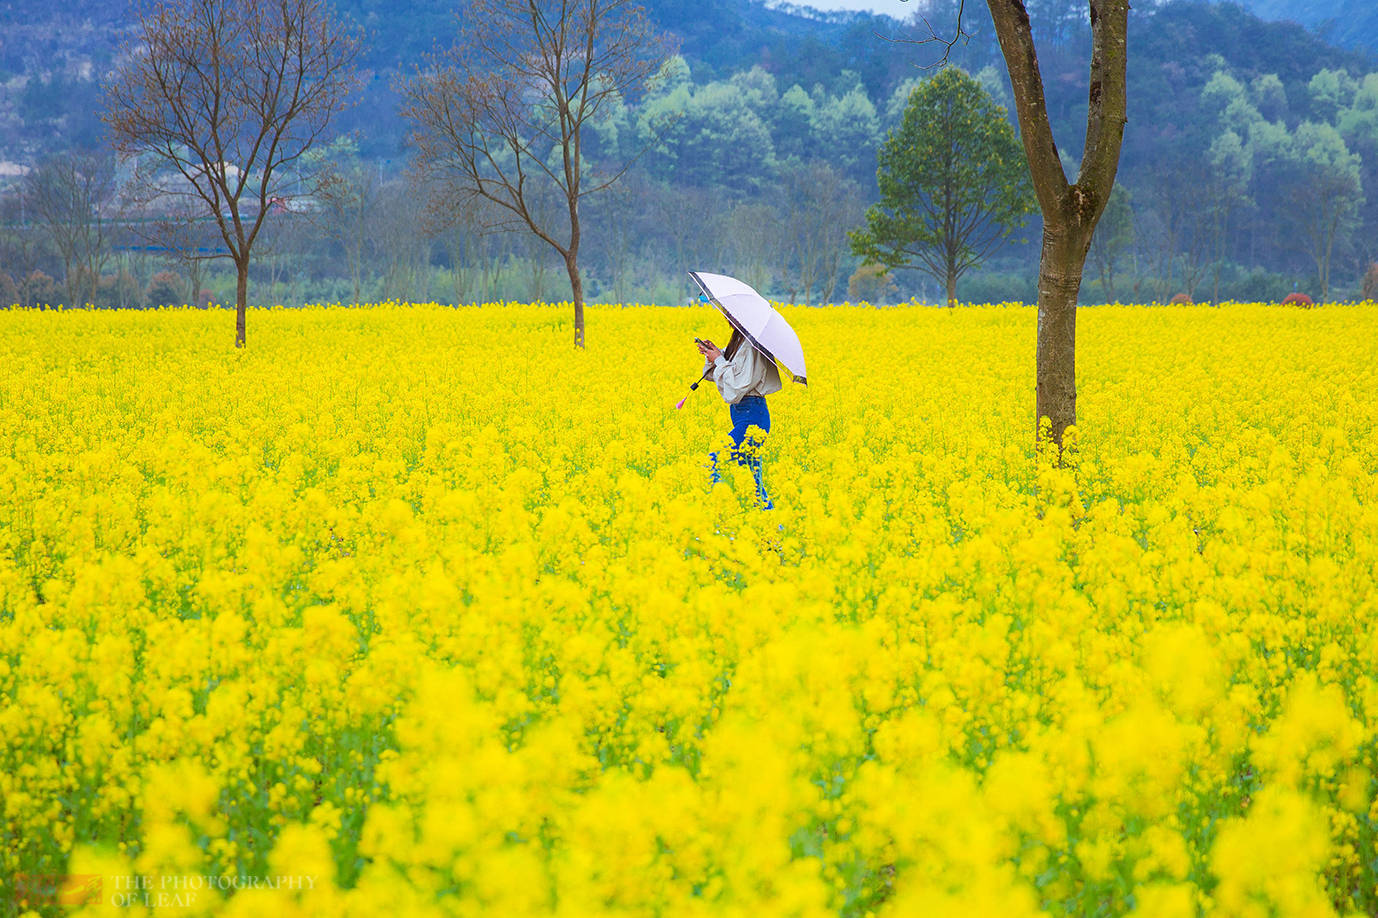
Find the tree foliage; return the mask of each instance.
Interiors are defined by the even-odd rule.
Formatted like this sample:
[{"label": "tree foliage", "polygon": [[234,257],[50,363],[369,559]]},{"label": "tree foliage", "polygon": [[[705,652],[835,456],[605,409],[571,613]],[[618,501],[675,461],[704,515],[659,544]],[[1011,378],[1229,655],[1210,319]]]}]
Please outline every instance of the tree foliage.
[{"label": "tree foliage", "polygon": [[1035,207],[1025,156],[1005,115],[977,81],[957,67],[947,67],[912,91],[899,128],[891,132],[879,150],[877,177],[881,201],[867,210],[865,227],[851,234],[852,249],[869,263],[880,263],[890,268],[918,267],[945,284],[949,305],[956,303],[956,281],[1019,230]]},{"label": "tree foliage", "polygon": [[1363,197],[1360,157],[1350,152],[1340,134],[1330,125],[1303,121],[1293,136],[1288,170],[1291,221],[1300,231],[1299,236],[1316,264],[1320,296],[1323,302],[1329,295],[1331,261],[1337,245],[1344,242],[1355,227]]}]

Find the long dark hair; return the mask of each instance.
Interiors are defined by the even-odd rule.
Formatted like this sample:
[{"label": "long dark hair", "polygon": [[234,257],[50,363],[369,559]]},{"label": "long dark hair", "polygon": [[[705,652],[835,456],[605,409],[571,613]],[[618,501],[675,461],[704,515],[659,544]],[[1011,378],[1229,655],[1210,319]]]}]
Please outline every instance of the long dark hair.
[{"label": "long dark hair", "polygon": [[734,326],[729,340],[723,352],[725,358],[730,361],[734,356],[740,346],[745,340],[745,336]]}]

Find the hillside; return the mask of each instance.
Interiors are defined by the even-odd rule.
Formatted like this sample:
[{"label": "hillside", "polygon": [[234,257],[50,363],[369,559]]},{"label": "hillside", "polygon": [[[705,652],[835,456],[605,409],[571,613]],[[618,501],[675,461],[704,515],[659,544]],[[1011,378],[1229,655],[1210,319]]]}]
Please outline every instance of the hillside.
[{"label": "hillside", "polygon": [[1309,80],[1322,68],[1347,69],[1355,76],[1378,69],[1373,58],[1361,51],[1337,49],[1316,35],[1289,22],[1264,21],[1234,3],[1211,6],[1189,2],[1174,2],[1161,7],[1151,19],[1131,22],[1130,90],[1130,124],[1127,129],[1123,165],[1130,168],[1154,157],[1161,143],[1171,143],[1182,128],[1185,113],[1193,109],[1201,90],[1221,61],[1240,78],[1251,81],[1268,73],[1277,75],[1288,99],[1295,100],[1294,120],[1310,114],[1304,107]]},{"label": "hillside", "polygon": [[[1156,137],[1171,133],[1172,113],[1183,95],[1199,92],[1220,59],[1239,74],[1277,73],[1293,98],[1302,98],[1302,86],[1322,67],[1346,68],[1356,75],[1377,69],[1375,54],[1336,48],[1312,31],[1291,22],[1268,22],[1256,15],[1294,16],[1305,24],[1350,32],[1378,14],[1378,4],[1364,0],[1245,0],[1254,12],[1232,3],[1214,5],[1179,1],[1135,10],[1131,18],[1131,122],[1124,157],[1131,164],[1150,155]],[[771,7],[758,0],[646,0],[649,16],[677,39],[698,84],[758,65],[772,73],[782,90],[794,84],[843,92],[857,78],[879,109],[899,82],[923,73],[933,49],[885,39],[915,37],[917,27],[888,18],[862,14],[809,14],[788,5]],[[0,1],[0,161],[27,165],[49,150],[102,146],[100,78],[128,37],[127,0],[88,0],[78,5],[56,5],[30,0]],[[355,105],[337,120],[338,129],[359,135],[361,153],[386,168],[399,169],[405,157],[405,128],[397,114],[396,82],[455,31],[455,0],[337,0],[338,9],[360,25],[364,35],[364,88]],[[1060,133],[1077,142],[1085,103],[1085,39],[1075,34],[1063,44],[1041,50],[1051,112]],[[952,59],[973,72],[1002,65],[983,5],[967,8],[972,40],[954,49]]]},{"label": "hillside", "polygon": [[[127,0],[83,0],[81,4],[56,5],[36,0],[1,0],[0,15],[0,160],[29,164],[47,149],[100,146],[103,129],[96,112],[102,107],[98,82],[130,35]],[[649,0],[645,5],[652,20],[676,37],[697,78],[725,75],[760,64],[792,84],[832,83],[847,70],[859,75],[870,94],[882,94],[904,76],[909,66],[903,55],[888,54],[876,35],[903,34],[904,28],[893,19],[858,14],[804,15],[768,7],[759,0],[702,0],[691,5],[674,0]],[[342,130],[360,132],[366,154],[385,159],[402,156],[404,128],[396,116],[395,82],[456,31],[455,0],[337,0],[335,6],[363,31],[364,91],[339,123]]]},{"label": "hillside", "polygon": [[1378,54],[1378,4],[1371,0],[1239,0],[1249,11],[1263,19],[1296,22],[1310,29],[1326,40],[1338,46],[1366,51]]}]

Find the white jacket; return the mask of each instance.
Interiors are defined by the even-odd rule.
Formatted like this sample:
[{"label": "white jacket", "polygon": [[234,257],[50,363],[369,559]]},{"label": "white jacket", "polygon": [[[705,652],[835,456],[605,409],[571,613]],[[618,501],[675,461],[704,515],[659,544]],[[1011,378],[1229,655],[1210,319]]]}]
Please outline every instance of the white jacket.
[{"label": "white jacket", "polygon": [[730,404],[735,404],[746,396],[754,395],[765,396],[781,390],[782,386],[778,370],[774,362],[747,341],[743,341],[730,361],[721,355],[712,363],[705,362],[705,375],[715,383],[724,400]]}]

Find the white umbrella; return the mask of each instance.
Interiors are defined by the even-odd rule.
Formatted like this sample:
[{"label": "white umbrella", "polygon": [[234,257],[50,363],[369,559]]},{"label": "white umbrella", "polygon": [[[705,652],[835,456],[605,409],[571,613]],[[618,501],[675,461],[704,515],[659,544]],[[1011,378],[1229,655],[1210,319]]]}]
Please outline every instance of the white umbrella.
[{"label": "white umbrella", "polygon": [[711,302],[721,310],[732,325],[738,330],[757,348],[789,372],[795,382],[807,385],[805,362],[799,338],[783,316],[763,297],[750,286],[730,276],[690,271],[690,275]]}]

